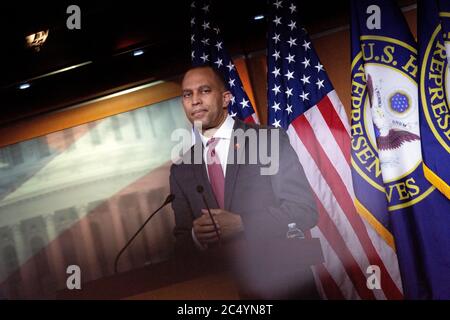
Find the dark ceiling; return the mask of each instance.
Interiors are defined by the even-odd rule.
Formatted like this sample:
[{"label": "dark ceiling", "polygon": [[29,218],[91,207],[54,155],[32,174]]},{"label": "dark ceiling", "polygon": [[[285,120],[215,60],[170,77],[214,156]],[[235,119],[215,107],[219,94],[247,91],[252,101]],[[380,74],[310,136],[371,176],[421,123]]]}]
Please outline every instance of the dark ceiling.
[{"label": "dark ceiling", "polygon": [[[0,57],[0,124],[41,112],[53,110],[141,83],[178,76],[190,64],[189,21],[189,1],[174,0],[152,1],[137,1],[133,0],[119,1],[39,1],[27,2],[17,0],[0,4],[0,23],[2,34]],[[232,55],[245,54],[265,49],[266,21],[254,21],[253,16],[266,13],[266,0],[216,0],[213,5],[228,49]],[[347,0],[333,1],[298,1],[303,13],[303,21],[308,30],[317,32],[348,23],[349,8]],[[44,29],[49,29],[48,39],[40,51],[36,52],[25,47],[25,36]],[[81,9],[81,30],[67,30],[66,21],[69,16],[65,11],[70,4],[77,4]],[[88,61],[92,62],[78,68],[55,74],[49,73]],[[18,85],[33,78],[30,89],[18,91]],[[145,54],[133,58],[132,50],[144,47]],[[402,5],[416,1],[399,1]]]}]

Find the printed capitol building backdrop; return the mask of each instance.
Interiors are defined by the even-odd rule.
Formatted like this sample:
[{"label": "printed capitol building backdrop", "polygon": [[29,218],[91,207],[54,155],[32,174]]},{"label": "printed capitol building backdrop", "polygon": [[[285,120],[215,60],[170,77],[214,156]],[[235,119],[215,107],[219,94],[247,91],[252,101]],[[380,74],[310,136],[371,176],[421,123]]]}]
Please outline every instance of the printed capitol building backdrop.
[{"label": "printed capitol building backdrop", "polygon": [[[160,206],[169,192],[168,178],[169,174],[171,149],[177,142],[170,139],[172,131],[178,128],[189,128],[183,113],[180,100],[176,98],[153,105],[61,131],[6,147],[0,149],[0,298],[34,298],[53,297],[57,291],[65,288],[67,276],[66,267],[73,264],[80,266],[83,282],[111,275],[116,254],[154,209]],[[155,217],[120,260],[119,270],[124,271],[167,259],[172,252],[174,240],[172,234],[173,214],[169,205]]]}]

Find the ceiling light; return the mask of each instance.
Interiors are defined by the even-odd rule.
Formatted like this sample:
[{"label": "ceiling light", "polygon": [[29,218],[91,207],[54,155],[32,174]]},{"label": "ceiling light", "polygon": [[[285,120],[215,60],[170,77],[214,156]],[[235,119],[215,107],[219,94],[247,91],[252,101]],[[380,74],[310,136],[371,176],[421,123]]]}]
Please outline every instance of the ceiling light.
[{"label": "ceiling light", "polygon": [[22,90],[27,89],[31,86],[30,83],[23,83],[19,85],[19,89]]},{"label": "ceiling light", "polygon": [[139,56],[145,53],[144,52],[143,50],[136,50],[133,52],[133,56]]},{"label": "ceiling light", "polygon": [[264,18],[264,15],[256,15],[256,17],[255,15],[253,19],[256,20],[260,20]]},{"label": "ceiling light", "polygon": [[36,51],[40,51],[41,48],[45,42],[48,36],[49,32],[48,28],[47,30],[42,31],[26,36],[26,46],[35,50]]}]

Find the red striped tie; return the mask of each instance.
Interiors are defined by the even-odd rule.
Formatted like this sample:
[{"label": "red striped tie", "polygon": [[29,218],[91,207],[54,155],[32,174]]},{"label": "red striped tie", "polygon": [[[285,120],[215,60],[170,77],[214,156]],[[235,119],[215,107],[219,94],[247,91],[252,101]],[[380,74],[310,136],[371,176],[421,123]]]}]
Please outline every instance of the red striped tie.
[{"label": "red striped tie", "polygon": [[218,204],[220,208],[224,209],[224,175],[221,163],[219,158],[215,150],[215,148],[220,139],[216,138],[211,138],[207,143],[207,147],[209,147],[207,154],[207,165],[210,183],[216,198]]}]

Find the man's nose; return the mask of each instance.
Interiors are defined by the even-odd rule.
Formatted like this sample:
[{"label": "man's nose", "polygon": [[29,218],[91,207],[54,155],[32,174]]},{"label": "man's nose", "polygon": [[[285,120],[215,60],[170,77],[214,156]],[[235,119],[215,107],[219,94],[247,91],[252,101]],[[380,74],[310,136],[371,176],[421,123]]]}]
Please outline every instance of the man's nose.
[{"label": "man's nose", "polygon": [[197,105],[201,103],[201,99],[199,94],[195,92],[194,92],[192,96],[192,105]]}]

